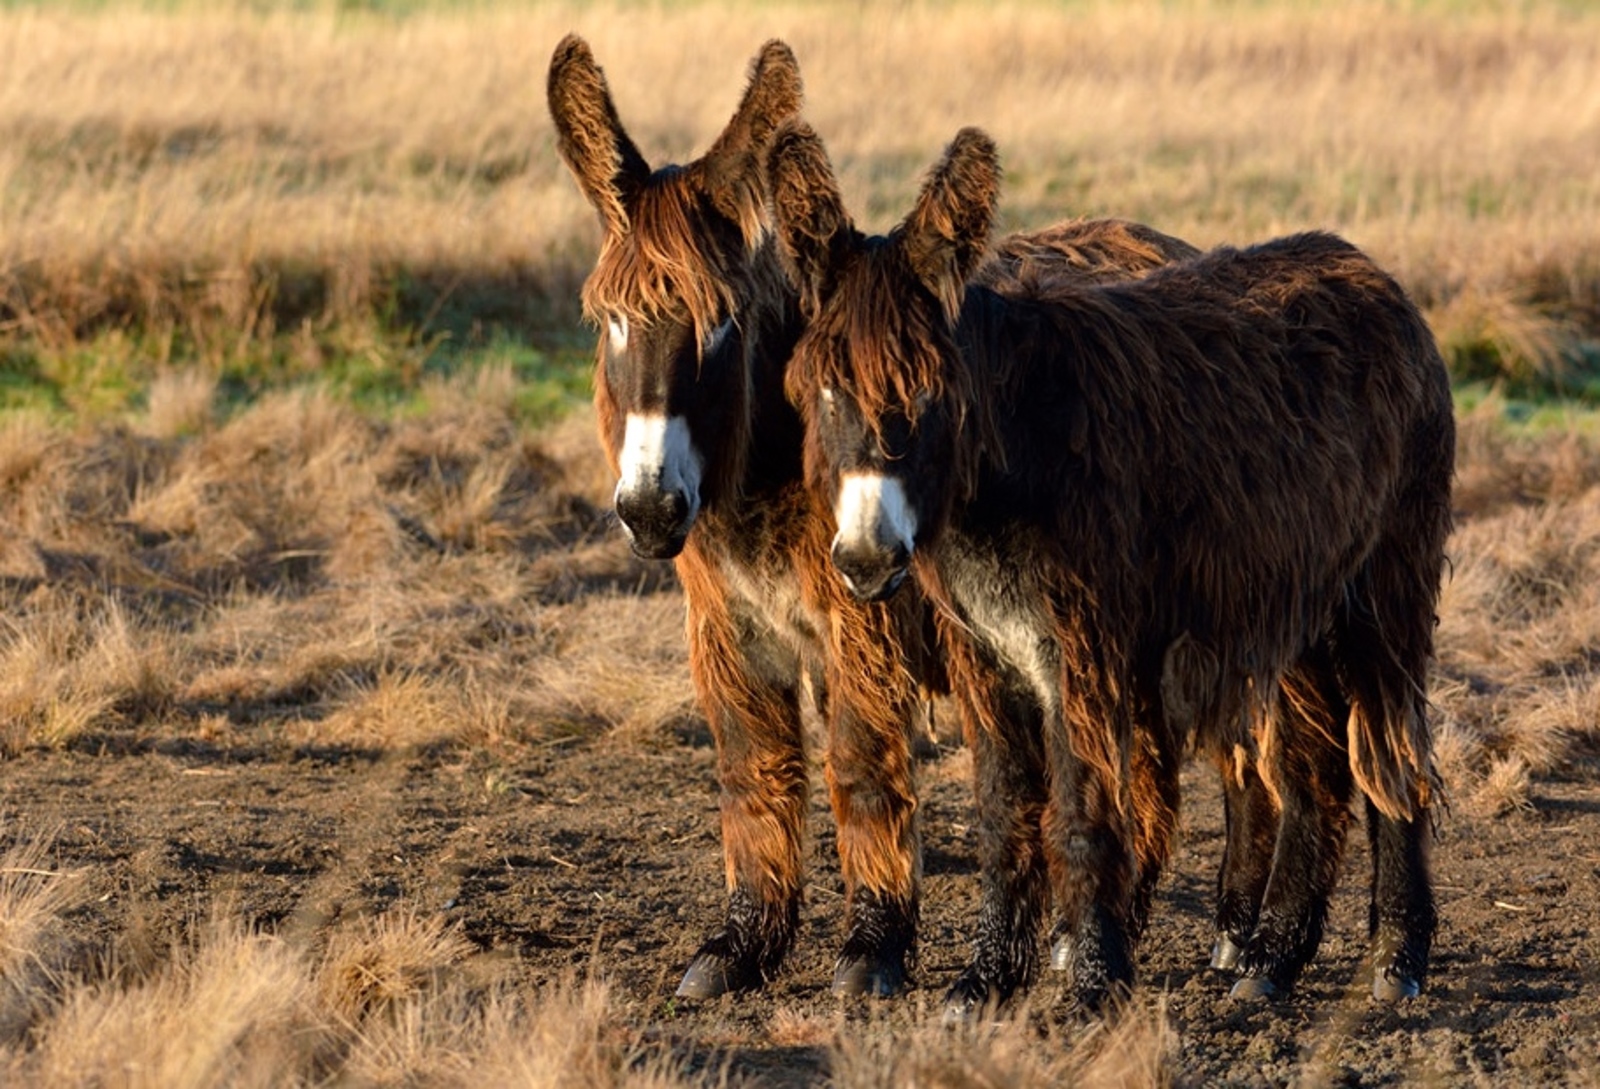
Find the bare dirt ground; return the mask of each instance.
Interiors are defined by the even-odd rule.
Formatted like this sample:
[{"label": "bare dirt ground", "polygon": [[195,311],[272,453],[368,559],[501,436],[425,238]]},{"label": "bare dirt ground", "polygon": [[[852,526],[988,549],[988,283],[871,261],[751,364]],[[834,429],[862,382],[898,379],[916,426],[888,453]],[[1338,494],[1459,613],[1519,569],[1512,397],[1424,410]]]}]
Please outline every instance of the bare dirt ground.
[{"label": "bare dirt ground", "polygon": [[[1183,835],[1140,956],[1141,989],[1120,1060],[1093,1072],[1054,1061],[1107,1035],[1055,1017],[1048,978],[1010,1037],[954,1037],[938,1028],[941,992],[963,964],[978,886],[966,753],[945,730],[919,763],[926,876],[919,987],[897,1001],[840,1003],[828,993],[843,907],[829,816],[817,791],[802,934],[786,972],[763,992],[694,1006],[672,1000],[679,973],[723,909],[714,748],[687,695],[679,593],[664,568],[632,561],[603,513],[607,481],[586,420],[544,436],[520,435],[504,413],[504,380],[455,391],[427,418],[376,425],[318,398],[277,400],[187,436],[0,430],[0,474],[13,501],[0,527],[0,742],[0,997],[0,1072],[17,1084],[501,1084],[482,1063],[517,1045],[524,1059],[570,1030],[560,1021],[528,1044],[527,1020],[574,978],[607,982],[596,1040],[621,1040],[601,1065],[614,1084],[993,1085],[1069,1080],[1092,1084],[1600,1084],[1600,452],[1579,435],[1516,438],[1484,413],[1464,421],[1453,573],[1443,602],[1435,696],[1439,761],[1452,794],[1433,860],[1442,919],[1427,993],[1394,1009],[1372,1005],[1362,976],[1368,861],[1357,823],[1321,953],[1291,1000],[1272,1006],[1235,1003],[1207,969],[1211,891],[1221,849],[1220,796],[1207,766],[1186,774]],[[209,1065],[138,1068],[122,1051],[215,1028],[203,944],[219,919],[255,929],[292,955],[297,1009],[251,1020],[278,983],[235,997]],[[398,969],[359,959],[331,1000],[327,982],[350,932],[390,942],[407,927],[418,940]],[[17,890],[70,879],[77,890],[49,913]],[[271,1035],[322,1042],[268,1061],[259,1044]],[[558,1069],[521,1084],[588,1085],[593,1075]],[[138,1019],[161,994],[180,996],[185,1013]],[[428,1002],[448,968],[455,1005]],[[14,853],[30,841],[45,844],[33,862]]]},{"label": "bare dirt ground", "polygon": [[[941,988],[962,966],[977,888],[964,755],[945,753],[922,765],[927,877],[919,990],[896,1002],[839,1004],[828,992],[842,899],[820,795],[807,909],[791,969],[765,992],[689,1008],[670,1000],[679,972],[721,908],[713,750],[701,735],[651,750],[578,741],[502,758],[478,751],[380,753],[354,747],[257,749],[157,742],[126,751],[90,738],[64,752],[31,752],[6,764],[0,796],[5,828],[59,826],[59,864],[89,871],[93,893],[69,923],[86,945],[115,933],[120,957],[138,960],[219,907],[288,934],[402,906],[454,922],[476,947],[530,984],[555,980],[572,968],[608,977],[624,1019],[712,1064],[720,1054],[751,1084],[812,1085],[828,1082],[832,1028],[841,1017],[895,1033],[936,1020]],[[1183,844],[1165,881],[1140,966],[1145,991],[1160,993],[1180,1041],[1172,1072],[1182,1084],[1279,1085],[1306,1078],[1330,1084],[1591,1083],[1600,1067],[1600,934],[1600,764],[1588,759],[1536,784],[1529,809],[1491,820],[1454,812],[1443,822],[1435,861],[1442,920],[1429,993],[1394,1010],[1372,1006],[1360,981],[1365,911],[1365,842],[1356,834],[1321,954],[1292,1001],[1269,1007],[1229,1001],[1225,981],[1204,970],[1210,890],[1220,852],[1220,799],[1208,769],[1190,770]]]}]

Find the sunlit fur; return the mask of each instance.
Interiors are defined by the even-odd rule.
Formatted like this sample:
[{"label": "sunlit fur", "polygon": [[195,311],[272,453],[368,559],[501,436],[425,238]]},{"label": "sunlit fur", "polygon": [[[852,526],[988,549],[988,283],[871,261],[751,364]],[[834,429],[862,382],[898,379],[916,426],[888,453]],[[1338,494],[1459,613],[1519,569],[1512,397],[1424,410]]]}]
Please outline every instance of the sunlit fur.
[{"label": "sunlit fur", "polygon": [[[1005,666],[1004,645],[987,634],[1002,611],[1022,616],[1059,662],[1060,690],[1035,699],[1052,795],[1043,818],[1065,949],[1084,999],[1131,977],[1136,828],[1171,827],[1141,808],[1176,804],[1176,788],[1145,799],[1129,791],[1129,767],[1152,741],[1165,776],[1185,742],[1227,755],[1257,750],[1286,810],[1278,860],[1316,852],[1294,875],[1275,864],[1250,957],[1287,982],[1315,948],[1344,830],[1339,812],[1353,782],[1368,798],[1376,858],[1372,918],[1381,998],[1420,987],[1435,921],[1426,871],[1428,812],[1436,796],[1424,691],[1450,507],[1454,428],[1447,375],[1425,322],[1397,285],[1355,248],[1329,235],[1305,234],[1247,250],[1223,249],[1128,282],[1097,287],[1068,276],[1032,275],[1024,284],[984,283],[977,254],[993,220],[1000,176],[992,142],[972,129],[958,135],[905,221],[884,238],[865,239],[845,214],[819,140],[794,124],[778,135],[768,167],[780,242],[811,319],[787,378],[791,399],[814,406],[823,387],[852,398],[869,432],[910,417],[950,441],[892,462],[911,495],[934,494],[918,513],[917,581],[935,603],[958,699],[1003,734],[995,709],[1016,695],[987,672]],[[808,415],[808,472],[819,494],[865,464],[826,464],[828,449],[854,448]],[[1164,689],[1188,692],[1183,715],[1164,707]]]},{"label": "sunlit fur", "polygon": [[[718,746],[729,906],[724,927],[704,945],[689,974],[724,972],[733,989],[758,985],[777,968],[794,937],[803,882],[803,838],[808,792],[800,703],[809,687],[828,723],[827,779],[847,893],[843,966],[860,961],[885,974],[881,985],[900,987],[912,948],[920,872],[909,740],[927,687],[943,687],[926,608],[913,598],[889,608],[860,606],[840,587],[828,564],[829,537],[800,483],[800,426],[781,389],[781,372],[798,331],[798,311],[766,231],[755,152],[776,124],[799,108],[799,75],[787,46],[771,42],[758,54],[744,101],[711,151],[691,165],[648,171],[617,121],[603,80],[581,40],[567,39],[552,60],[550,96],[564,154],[607,229],[597,264],[584,289],[585,307],[597,324],[627,318],[632,345],[672,322],[685,326],[703,358],[670,363],[705,373],[653,376],[658,385],[687,383],[696,396],[689,420],[696,448],[708,458],[706,503],[675,564],[686,596],[691,673]],[[595,391],[602,442],[615,466],[630,376],[616,368],[655,365],[635,355],[609,360],[602,346]],[[737,362],[713,375],[703,356],[735,350]]]},{"label": "sunlit fur", "polygon": [[[603,78],[584,43],[571,37],[558,46],[550,71],[550,101],[563,155],[600,216],[607,236],[583,297],[596,323],[629,318],[629,367],[640,341],[668,321],[691,326],[695,345],[722,320],[734,319],[724,352],[737,350],[739,362],[702,401],[703,421],[690,417],[696,447],[707,458],[704,506],[675,563],[686,596],[691,672],[718,747],[723,842],[730,899],[724,928],[706,943],[692,968],[720,964],[738,986],[754,986],[776,969],[794,936],[801,888],[807,781],[799,711],[806,688],[815,691],[829,731],[824,772],[838,829],[838,849],[846,886],[845,939],[841,968],[865,963],[889,982],[912,951],[920,871],[910,739],[927,691],[944,689],[942,665],[934,653],[931,611],[912,593],[886,605],[862,605],[848,594],[829,563],[831,513],[803,487],[801,421],[783,395],[782,374],[801,329],[800,306],[748,196],[761,186],[752,152],[799,106],[799,76],[787,47],[771,42],[759,53],[744,100],[723,137],[696,163],[651,171],[620,127]],[[602,343],[595,393],[602,442],[615,467],[626,411]],[[1119,268],[1129,274],[1160,262],[1136,246]],[[1022,247],[1041,262],[1048,243],[1039,240]],[[1116,264],[1109,248],[1102,273]]]}]

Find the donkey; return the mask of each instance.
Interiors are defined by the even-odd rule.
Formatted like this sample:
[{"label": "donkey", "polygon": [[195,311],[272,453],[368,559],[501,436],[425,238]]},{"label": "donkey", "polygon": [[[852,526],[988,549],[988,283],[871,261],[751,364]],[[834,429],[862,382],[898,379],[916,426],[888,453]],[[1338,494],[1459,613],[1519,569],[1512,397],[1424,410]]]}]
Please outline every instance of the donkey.
[{"label": "donkey", "polygon": [[[836,993],[890,995],[905,986],[914,949],[920,866],[909,738],[927,693],[946,690],[929,607],[916,593],[885,604],[862,603],[846,592],[830,567],[825,516],[802,481],[802,421],[783,396],[783,372],[804,325],[798,296],[784,275],[769,228],[759,166],[775,129],[799,111],[802,85],[793,55],[781,42],[768,42],[756,56],[744,97],[723,133],[699,160],[651,170],[619,121],[609,88],[586,43],[569,35],[554,50],[547,91],[561,154],[600,217],[604,241],[583,293],[585,312],[604,331],[597,348],[595,399],[601,443],[618,478],[614,506],[637,555],[674,560],[686,599],[691,673],[719,753],[722,835],[729,895],[725,921],[692,959],[676,993],[691,999],[758,987],[777,969],[794,939],[802,886],[802,837],[808,790],[800,720],[802,693],[809,686],[827,727],[825,772],[846,888],[845,940],[832,983]],[[1186,244],[1137,225],[1105,221],[1073,224],[1007,240],[982,274],[997,280],[1035,278],[1046,267],[1086,279],[1131,276],[1196,252]],[[1154,829],[1140,843],[1162,843]]]},{"label": "donkey", "polygon": [[[1224,248],[1117,285],[1038,276],[1017,291],[980,282],[1000,182],[996,149],[981,131],[962,130],[927,179],[909,215],[885,237],[862,236],[846,212],[820,140],[793,121],[776,136],[766,169],[781,250],[809,320],[786,377],[805,424],[807,481],[836,524],[830,555],[851,591],[864,601],[888,598],[908,572],[934,606],[956,700],[977,723],[976,784],[986,857],[975,957],[949,992],[952,1015],[1004,998],[1028,980],[1042,905],[1055,903],[1053,960],[1088,1009],[1132,982],[1140,874],[1130,844],[1140,825],[1173,828],[1178,757],[1186,745],[1257,760],[1282,812],[1256,925],[1244,937],[1236,995],[1286,993],[1319,944],[1355,789],[1364,794],[1375,861],[1369,922],[1374,996],[1389,1001],[1421,992],[1436,920],[1427,865],[1436,792],[1425,688],[1450,511],[1454,424],[1447,373],[1424,320],[1396,283],[1353,246],[1328,234],[1303,234],[1243,250]],[[1152,793],[1129,786],[1126,768],[1144,752],[1163,783]]]}]

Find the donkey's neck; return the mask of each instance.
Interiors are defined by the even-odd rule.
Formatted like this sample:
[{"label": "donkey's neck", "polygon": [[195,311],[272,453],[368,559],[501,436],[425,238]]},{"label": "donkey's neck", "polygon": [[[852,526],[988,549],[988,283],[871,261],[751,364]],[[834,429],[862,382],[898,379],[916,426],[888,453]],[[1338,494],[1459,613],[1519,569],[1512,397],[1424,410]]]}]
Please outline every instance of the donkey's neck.
[{"label": "donkey's neck", "polygon": [[765,501],[775,493],[799,482],[802,477],[803,430],[801,420],[784,395],[784,373],[804,327],[797,294],[781,266],[774,241],[769,236],[751,257],[751,296],[741,317],[748,344],[750,422],[739,490],[727,500],[737,505]]}]

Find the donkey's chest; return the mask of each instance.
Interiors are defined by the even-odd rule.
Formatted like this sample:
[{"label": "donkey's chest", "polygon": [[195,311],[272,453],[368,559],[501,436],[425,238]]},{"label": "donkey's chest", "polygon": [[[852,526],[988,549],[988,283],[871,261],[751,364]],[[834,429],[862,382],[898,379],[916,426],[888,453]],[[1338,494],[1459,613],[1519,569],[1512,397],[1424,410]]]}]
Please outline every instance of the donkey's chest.
[{"label": "donkey's chest", "polygon": [[1059,706],[1061,661],[1050,619],[1047,595],[1038,577],[1036,565],[1023,550],[1006,547],[1002,542],[966,539],[957,534],[941,548],[939,559],[940,572],[965,625],[989,655],[1022,679],[1047,709]]},{"label": "donkey's chest", "polygon": [[752,564],[730,559],[723,561],[722,572],[730,592],[743,606],[741,612],[753,618],[803,660],[814,658],[820,651],[827,620],[806,604],[799,578],[793,566],[775,562]]}]

